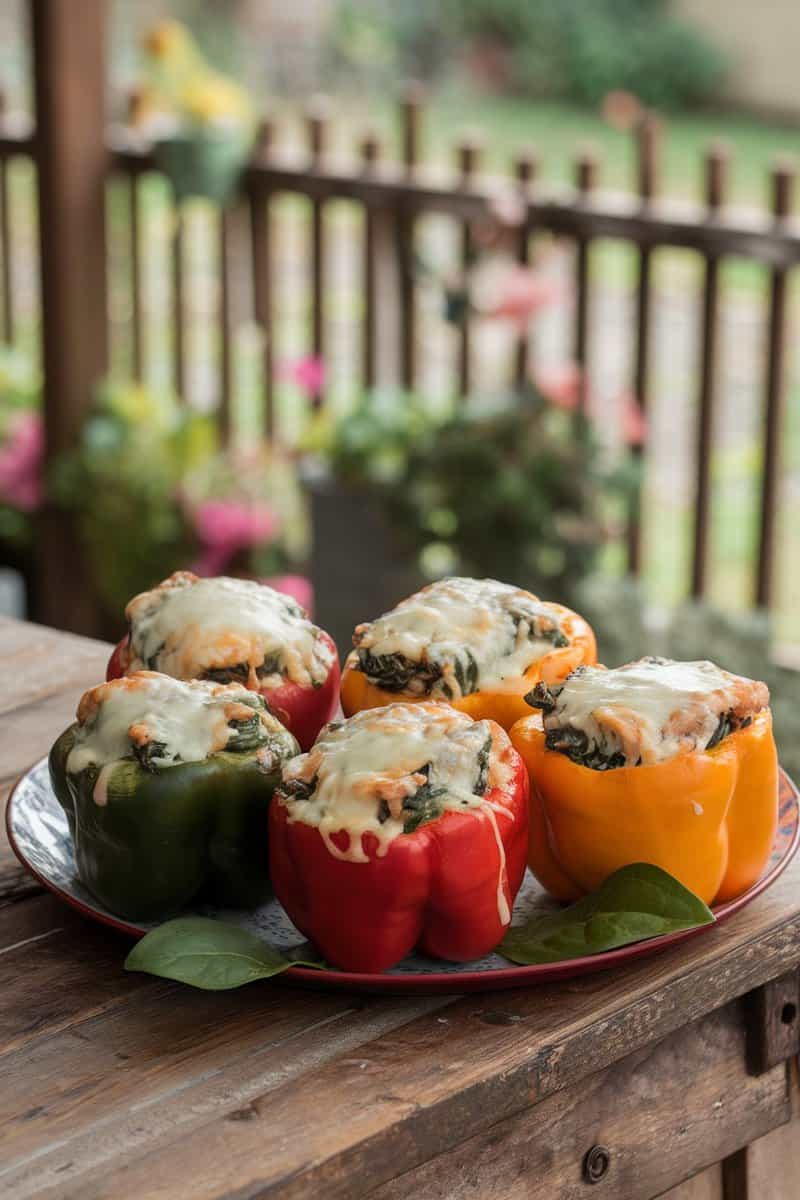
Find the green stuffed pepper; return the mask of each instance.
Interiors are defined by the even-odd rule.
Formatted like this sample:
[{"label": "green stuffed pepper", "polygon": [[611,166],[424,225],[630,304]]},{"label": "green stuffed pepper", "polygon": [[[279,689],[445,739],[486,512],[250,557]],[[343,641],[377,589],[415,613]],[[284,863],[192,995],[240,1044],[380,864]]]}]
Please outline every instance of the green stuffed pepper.
[{"label": "green stuffed pepper", "polygon": [[60,736],[51,750],[49,764],[53,789],[69,820],[79,877],[91,893],[114,913],[131,920],[158,920],[175,912],[199,894],[220,904],[253,906],[269,895],[267,814],[282,763],[299,752],[296,740],[269,711],[262,697],[239,684],[221,685],[203,681],[180,681],[157,673],[144,671],[94,687],[81,698],[75,723]]}]

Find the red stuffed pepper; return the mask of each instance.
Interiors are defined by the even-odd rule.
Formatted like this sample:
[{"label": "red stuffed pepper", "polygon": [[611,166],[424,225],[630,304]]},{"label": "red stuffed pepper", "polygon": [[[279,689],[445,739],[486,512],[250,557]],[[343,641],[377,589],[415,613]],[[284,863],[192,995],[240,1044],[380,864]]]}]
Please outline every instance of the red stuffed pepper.
[{"label": "red stuffed pepper", "polygon": [[524,876],[527,844],[528,773],[504,730],[492,720],[475,721],[443,704],[425,703],[368,709],[326,728],[310,752],[287,762],[270,813],[270,871],[276,895],[299,930],[312,940],[330,964],[346,970],[375,973],[391,968],[416,947],[426,954],[454,961],[470,961],[487,954],[499,943],[510,922],[513,903]]},{"label": "red stuffed pepper", "polygon": [[130,631],[113,652],[106,671],[108,681],[146,668],[183,680],[202,679],[220,683],[239,683],[263,696],[274,715],[295,735],[302,749],[308,749],[337,708],[340,673],[337,650],[330,636],[312,623],[296,600],[255,581],[224,577],[202,579],[189,572],[176,572],[156,587],[133,598],[125,608]]}]

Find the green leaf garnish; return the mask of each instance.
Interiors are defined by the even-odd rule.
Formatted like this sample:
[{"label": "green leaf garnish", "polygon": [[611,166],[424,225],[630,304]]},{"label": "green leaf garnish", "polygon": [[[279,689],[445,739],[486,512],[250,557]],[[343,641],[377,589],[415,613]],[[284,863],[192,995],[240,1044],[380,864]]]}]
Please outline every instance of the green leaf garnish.
[{"label": "green leaf garnish", "polygon": [[715,919],[709,907],[669,873],[651,864],[642,863],[626,866],[608,877],[599,889],[567,908],[557,912],[533,917],[523,925],[509,929],[497,951],[514,962],[526,965],[555,962],[598,953],[668,933],[685,930],[713,923]]},{"label": "green leaf garnish", "polygon": [[304,957],[295,957],[295,952],[290,951],[285,955],[247,930],[223,921],[200,917],[183,917],[166,922],[144,936],[129,953],[124,964],[126,970],[139,971],[185,983],[206,990],[225,990],[277,975],[294,965],[323,967],[322,961],[313,957],[313,948],[307,943],[297,949]]}]

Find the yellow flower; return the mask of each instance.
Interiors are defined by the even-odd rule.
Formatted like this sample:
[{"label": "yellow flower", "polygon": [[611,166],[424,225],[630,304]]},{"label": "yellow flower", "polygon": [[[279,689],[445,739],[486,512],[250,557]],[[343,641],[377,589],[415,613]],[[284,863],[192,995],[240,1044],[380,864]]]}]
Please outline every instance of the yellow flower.
[{"label": "yellow flower", "polygon": [[210,123],[231,121],[238,122],[247,122],[253,119],[253,111],[246,93],[234,82],[222,76],[212,73],[208,73],[197,79],[191,80],[183,89],[181,97],[181,107],[189,118],[200,123]]},{"label": "yellow flower", "polygon": [[149,31],[144,40],[144,47],[147,54],[164,64],[179,65],[196,56],[197,51],[193,38],[184,25],[177,21],[168,19],[160,22]]}]

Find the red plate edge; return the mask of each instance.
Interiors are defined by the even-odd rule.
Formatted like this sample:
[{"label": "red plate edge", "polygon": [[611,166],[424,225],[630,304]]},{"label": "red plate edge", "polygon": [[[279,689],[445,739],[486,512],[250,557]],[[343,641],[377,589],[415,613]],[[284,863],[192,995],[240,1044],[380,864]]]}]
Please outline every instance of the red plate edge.
[{"label": "red plate edge", "polygon": [[[795,815],[794,831],[787,851],[752,887],[738,897],[714,908],[715,924],[663,935],[612,950],[550,964],[516,965],[493,970],[399,975],[359,973],[301,967],[292,967],[274,979],[320,990],[345,990],[386,994],[460,994],[464,992],[504,990],[571,978],[596,972],[651,955],[711,930],[754,900],[772,885],[790,864],[800,844],[800,791],[784,770],[780,769],[779,815],[785,789],[793,803]],[[17,845],[11,829],[10,814],[17,789],[38,760],[13,785],[6,804],[5,827],[9,843],[20,864],[49,891],[82,915],[138,940],[145,936],[140,929],[112,916],[101,913],[63,891],[33,868]]]}]

